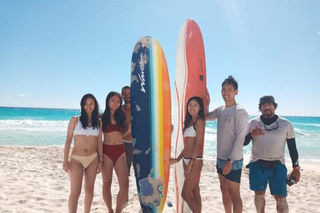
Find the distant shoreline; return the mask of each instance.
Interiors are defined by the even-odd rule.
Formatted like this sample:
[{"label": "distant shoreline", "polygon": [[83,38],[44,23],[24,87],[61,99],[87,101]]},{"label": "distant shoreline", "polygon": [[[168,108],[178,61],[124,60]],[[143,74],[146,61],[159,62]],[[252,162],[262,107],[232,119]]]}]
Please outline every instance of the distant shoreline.
[{"label": "distant shoreline", "polygon": [[[56,108],[52,107],[54,108],[44,107],[31,107],[25,106],[27,107],[17,106],[0,106],[0,110],[2,108],[10,108],[27,109],[47,109],[64,110],[82,110],[79,108],[59,108],[61,107]],[[320,118],[320,115],[283,115],[279,114],[280,116],[287,117],[309,117]],[[255,114],[251,115],[248,116],[252,117],[261,116],[259,115],[261,114]],[[103,112],[103,110],[98,110],[101,112]],[[172,117],[174,116],[172,113]]]}]

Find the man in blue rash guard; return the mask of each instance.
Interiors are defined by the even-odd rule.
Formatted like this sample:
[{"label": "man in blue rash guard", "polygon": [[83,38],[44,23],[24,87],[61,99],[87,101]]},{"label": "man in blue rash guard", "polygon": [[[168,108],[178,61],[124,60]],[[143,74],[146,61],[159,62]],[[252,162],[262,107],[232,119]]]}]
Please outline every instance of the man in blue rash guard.
[{"label": "man in blue rash guard", "polygon": [[285,146],[287,143],[292,163],[293,171],[291,172],[289,177],[294,179],[296,183],[299,182],[300,176],[300,168],[298,160],[298,154],[296,146],[294,129],[291,123],[287,120],[275,114],[275,109],[278,107],[273,96],[264,96],[260,98],[259,109],[261,111],[262,115],[252,119],[249,122],[249,133],[245,139],[244,145],[248,145],[252,139],[252,154],[249,166],[249,173],[250,189],[255,192],[255,196],[254,201],[256,209],[258,213],[265,213],[265,195],[266,187],[268,183],[271,193],[276,199],[278,213],[289,213],[289,208],[286,198],[287,194],[286,182],[287,178],[287,170],[284,159],[285,157]]}]

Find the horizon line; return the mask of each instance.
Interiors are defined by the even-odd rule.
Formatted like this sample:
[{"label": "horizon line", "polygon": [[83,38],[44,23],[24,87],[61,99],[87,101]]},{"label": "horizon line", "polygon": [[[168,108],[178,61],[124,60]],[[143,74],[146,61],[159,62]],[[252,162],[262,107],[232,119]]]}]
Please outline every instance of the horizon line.
[{"label": "horizon line", "polygon": [[[79,108],[68,108],[52,107],[38,107],[22,106],[0,106],[0,108],[16,108],[33,109],[51,109],[68,110],[82,110]],[[320,115],[279,115],[281,116],[300,117],[320,117]],[[259,115],[255,114],[251,115],[249,113],[249,116],[259,116],[260,114]],[[172,113],[172,117],[174,117],[174,113]],[[101,111],[101,109],[98,110]],[[276,114],[278,115],[280,114]]]}]

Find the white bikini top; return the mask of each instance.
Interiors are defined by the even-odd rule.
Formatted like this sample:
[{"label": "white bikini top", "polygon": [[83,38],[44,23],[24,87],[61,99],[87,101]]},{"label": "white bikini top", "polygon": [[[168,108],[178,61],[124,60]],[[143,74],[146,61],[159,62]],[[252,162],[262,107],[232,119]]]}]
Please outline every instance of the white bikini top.
[{"label": "white bikini top", "polygon": [[193,125],[185,129],[184,133],[184,137],[196,137],[196,131],[194,127],[194,123]]},{"label": "white bikini top", "polygon": [[99,128],[92,129],[94,128],[92,127],[87,127],[85,130],[82,126],[82,122],[80,120],[80,115],[78,118],[78,122],[73,132],[74,137],[76,135],[96,136],[98,137],[99,133]]}]

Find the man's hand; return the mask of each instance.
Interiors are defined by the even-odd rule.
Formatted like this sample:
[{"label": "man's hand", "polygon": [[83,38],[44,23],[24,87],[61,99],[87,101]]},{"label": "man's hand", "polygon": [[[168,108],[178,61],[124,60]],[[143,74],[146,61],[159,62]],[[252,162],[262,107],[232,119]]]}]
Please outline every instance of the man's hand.
[{"label": "man's hand", "polygon": [[291,176],[293,177],[296,183],[298,183],[300,180],[300,170],[298,169],[293,169],[293,170],[290,175]]},{"label": "man's hand", "polygon": [[226,162],[222,169],[222,173],[223,175],[227,175],[231,172],[232,168],[232,163],[230,161],[226,161]]},{"label": "man's hand", "polygon": [[256,126],[251,132],[251,135],[253,138],[259,136],[260,135],[264,135],[264,133],[262,129],[257,125]]}]

